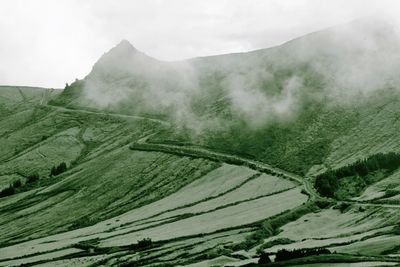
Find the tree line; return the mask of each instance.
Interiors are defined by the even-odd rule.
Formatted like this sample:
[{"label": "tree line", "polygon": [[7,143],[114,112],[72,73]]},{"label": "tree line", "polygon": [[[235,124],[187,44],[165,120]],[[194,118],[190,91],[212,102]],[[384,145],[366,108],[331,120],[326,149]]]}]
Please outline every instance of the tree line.
[{"label": "tree line", "polygon": [[331,253],[328,249],[324,248],[305,248],[303,249],[298,249],[290,250],[282,249],[277,251],[275,259],[276,262],[283,261],[300,258],[310,256],[326,254],[331,254]]},{"label": "tree line", "polygon": [[380,170],[384,170],[389,173],[395,170],[400,167],[400,154],[391,152],[386,154],[382,153],[375,154],[369,157],[355,162],[349,165],[333,170],[329,170],[317,176],[315,182],[315,187],[321,195],[329,197],[333,197],[335,192],[338,187],[339,180],[345,177],[356,176],[365,177],[373,172]]}]

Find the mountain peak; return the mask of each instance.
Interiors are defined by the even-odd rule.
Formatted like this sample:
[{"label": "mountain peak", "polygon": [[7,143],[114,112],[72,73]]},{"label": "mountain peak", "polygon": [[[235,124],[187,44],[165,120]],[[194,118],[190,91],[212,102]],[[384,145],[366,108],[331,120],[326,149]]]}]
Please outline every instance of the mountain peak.
[{"label": "mountain peak", "polygon": [[120,41],[115,47],[111,49],[111,51],[116,52],[119,54],[121,54],[126,55],[130,53],[137,52],[138,50],[128,41],[124,39],[125,40]]},{"label": "mountain peak", "polygon": [[124,39],[122,40],[117,44],[116,48],[131,50],[136,50],[136,49],[128,40]]},{"label": "mountain peak", "polygon": [[130,42],[124,39],[106,53],[99,59],[98,63],[101,62],[101,64],[105,64],[106,65],[111,63],[115,63],[117,65],[122,62],[127,62],[131,60],[138,55],[141,54]]}]

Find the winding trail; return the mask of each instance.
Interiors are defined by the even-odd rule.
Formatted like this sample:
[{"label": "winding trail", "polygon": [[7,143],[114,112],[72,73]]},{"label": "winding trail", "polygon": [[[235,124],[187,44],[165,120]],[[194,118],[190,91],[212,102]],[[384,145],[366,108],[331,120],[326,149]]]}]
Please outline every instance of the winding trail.
[{"label": "winding trail", "polygon": [[108,116],[116,118],[132,119],[137,120],[145,120],[161,124],[162,125],[168,127],[172,125],[167,121],[161,120],[162,119],[151,118],[135,115],[129,115],[114,113],[110,113],[93,111],[81,109],[74,109],[51,105],[45,104],[47,105],[42,105],[48,107],[55,109],[66,112],[75,112],[84,114],[88,114],[101,115]]},{"label": "winding trail", "polygon": [[154,143],[146,143],[146,139],[144,138],[139,141],[131,144],[129,149],[135,150],[150,151],[154,151],[175,154],[186,156],[204,158],[211,160],[224,162],[229,164],[242,165],[264,173],[274,175],[291,180],[303,186],[304,189],[309,195],[311,199],[325,199],[318,194],[311,183],[307,180],[298,175],[291,173],[262,162],[245,158],[235,155],[219,152],[212,151],[202,147],[186,146],[182,146]]}]

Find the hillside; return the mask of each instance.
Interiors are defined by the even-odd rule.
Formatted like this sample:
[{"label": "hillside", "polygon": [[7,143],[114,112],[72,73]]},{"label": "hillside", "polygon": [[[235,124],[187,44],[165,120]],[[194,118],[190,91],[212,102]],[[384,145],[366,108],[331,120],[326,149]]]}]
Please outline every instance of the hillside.
[{"label": "hillside", "polygon": [[127,41],[123,41],[100,58],[86,77],[69,85],[63,90],[5,86],[0,88],[0,266],[254,266],[264,252],[273,260],[282,249],[302,249],[311,254],[324,247],[333,254],[314,255],[275,264],[285,266],[316,263],[325,266],[355,263],[364,266],[388,266],[400,263],[399,233],[400,195],[399,169],[375,169],[368,174],[373,182],[367,183],[355,172],[342,177],[351,192],[352,187],[363,188],[355,195],[342,194],[341,198],[323,196],[314,186],[315,176],[363,161],[380,153],[400,152],[400,82],[398,77],[400,50],[396,30],[384,22],[360,20],[307,35],[276,47],[245,53],[223,55],[172,62],[159,61],[139,51]]},{"label": "hillside", "polygon": [[[72,84],[52,104],[74,108],[97,109],[126,114],[140,114],[147,117],[164,118],[174,123],[175,128],[170,132],[153,136],[154,142],[164,142],[172,134],[175,138],[231,153],[243,154],[297,173],[304,175],[315,165],[335,166],[342,163],[334,154],[341,153],[357,156],[360,150],[357,144],[373,143],[374,148],[366,147],[358,157],[383,151],[388,138],[393,141],[389,149],[397,151],[396,105],[399,94],[398,87],[400,83],[398,76],[400,54],[398,32],[390,24],[375,20],[359,20],[301,37],[277,47],[250,52],[201,58],[177,62],[165,62],[154,59],[139,51],[126,41],[122,42],[101,57],[87,77]],[[360,133],[343,152],[335,149],[347,141],[342,138],[355,131]],[[380,114],[379,122],[370,121],[372,114]],[[362,133],[363,129],[374,134]]]}]

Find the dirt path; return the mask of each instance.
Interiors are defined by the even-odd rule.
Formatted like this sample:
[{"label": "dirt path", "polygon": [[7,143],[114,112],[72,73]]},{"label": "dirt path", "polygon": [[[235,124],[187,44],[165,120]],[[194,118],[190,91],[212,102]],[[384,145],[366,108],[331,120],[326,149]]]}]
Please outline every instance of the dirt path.
[{"label": "dirt path", "polygon": [[346,203],[354,205],[365,206],[391,208],[400,208],[400,205],[396,204],[382,204],[369,202],[353,201],[338,201],[320,196],[310,181],[298,175],[277,168],[265,163],[245,158],[235,155],[212,151],[208,149],[200,147],[183,146],[179,146],[166,144],[146,143],[147,138],[142,138],[141,140],[130,145],[131,150],[134,150],[154,151],[189,156],[203,158],[220,161],[230,164],[243,165],[261,172],[274,175],[294,181],[302,185],[304,190],[310,196],[310,200],[326,200],[339,203]]},{"label": "dirt path", "polygon": [[166,144],[145,143],[146,139],[145,137],[139,141],[135,143],[131,144],[130,148],[133,150],[155,151],[188,156],[203,158],[224,162],[230,164],[243,165],[255,170],[269,174],[276,175],[284,178],[289,179],[299,184],[304,186],[305,191],[313,198],[321,198],[316,192],[311,184],[300,176],[277,168],[265,163],[245,158],[235,155],[212,151],[208,149],[200,147],[179,146]]},{"label": "dirt path", "polygon": [[92,111],[81,109],[72,109],[58,106],[48,105],[44,105],[46,106],[55,109],[63,111],[74,112],[88,114],[103,115],[118,118],[125,118],[139,120],[147,120],[149,121],[158,123],[168,127],[172,125],[168,122],[163,120],[134,115],[129,115],[113,113],[99,112]]}]

